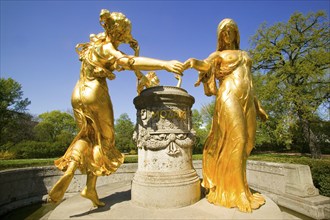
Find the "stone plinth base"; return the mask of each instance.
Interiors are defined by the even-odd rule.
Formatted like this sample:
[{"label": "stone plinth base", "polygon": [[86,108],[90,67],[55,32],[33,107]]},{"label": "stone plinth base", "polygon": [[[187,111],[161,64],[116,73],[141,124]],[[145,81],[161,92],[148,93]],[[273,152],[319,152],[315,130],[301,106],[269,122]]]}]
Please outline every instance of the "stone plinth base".
[{"label": "stone plinth base", "polygon": [[194,102],[194,98],[183,89],[169,86],[158,86],[143,90],[140,95],[134,99],[134,104],[137,110],[137,119],[136,128],[133,137],[137,145],[138,151],[138,168],[132,183],[132,202],[137,205],[147,208],[177,208],[190,205],[200,200],[200,180],[192,164],[192,150],[195,140],[195,132],[192,128],[192,113],[191,108]]},{"label": "stone plinth base", "polygon": [[197,174],[195,170],[186,170],[188,171],[174,172],[137,172],[134,177],[132,184],[132,202],[138,205],[148,208],[170,208],[187,206],[195,203],[200,200],[201,193],[200,186],[200,181]]},{"label": "stone plinth base", "polygon": [[119,183],[115,183],[97,188],[101,201],[105,202],[106,206],[97,209],[92,207],[92,203],[88,200],[83,198],[78,194],[62,202],[51,214],[41,219],[91,219],[157,219],[205,219],[203,220],[212,219],[252,219],[257,220],[274,219],[278,220],[283,219],[282,214],[279,208],[272,200],[265,196],[266,204],[251,213],[242,213],[236,208],[231,208],[231,209],[213,205],[207,202],[208,201],[204,198],[192,205],[180,208],[156,209],[147,208],[135,205],[130,199],[131,191],[131,182],[123,182]]}]

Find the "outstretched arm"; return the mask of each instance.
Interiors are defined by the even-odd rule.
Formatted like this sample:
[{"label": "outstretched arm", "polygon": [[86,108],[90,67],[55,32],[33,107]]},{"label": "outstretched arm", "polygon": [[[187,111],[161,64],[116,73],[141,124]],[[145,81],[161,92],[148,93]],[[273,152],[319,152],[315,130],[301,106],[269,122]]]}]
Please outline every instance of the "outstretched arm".
[{"label": "outstretched arm", "polygon": [[183,69],[183,64],[180,62],[175,60],[167,61],[150,58],[144,57],[139,57],[126,55],[115,49],[111,43],[110,43],[106,45],[105,44],[104,51],[105,49],[108,53],[117,58],[117,64],[124,68],[124,69],[133,70],[144,70],[148,71],[153,70],[164,70],[178,74],[182,75]]},{"label": "outstretched arm", "polygon": [[194,58],[191,58],[184,62],[184,70],[188,69],[189,68],[193,68],[199,71],[199,74],[198,79],[195,84],[195,86],[199,86],[201,82],[205,81],[208,77],[209,76],[207,76],[210,71],[212,61],[216,58],[219,58],[219,52],[213,52],[209,57],[204,60],[198,60]]},{"label": "outstretched arm", "polygon": [[185,70],[189,68],[193,68],[199,71],[200,72],[207,72],[210,68],[210,64],[207,62],[203,60],[199,60],[194,58],[189,58],[188,60],[184,62],[184,68]]},{"label": "outstretched arm", "polygon": [[209,57],[204,60],[199,60],[194,58],[190,58],[186,61],[184,63],[184,70],[188,69],[189,68],[193,68],[199,71],[200,72],[208,72],[211,67],[211,63],[214,58],[219,57],[219,52],[213,52]]},{"label": "outstretched arm", "polygon": [[189,68],[193,68],[199,71],[198,79],[195,83],[194,86],[196,87],[200,85],[200,84],[206,76],[206,74],[210,68],[210,64],[207,62],[203,60],[198,60],[194,58],[191,58],[186,61],[185,60],[184,66],[184,70],[188,69]]},{"label": "outstretched arm", "polygon": [[118,64],[121,64],[125,65],[126,62],[128,62],[129,69],[147,70],[165,70],[169,72],[171,72],[182,75],[183,69],[183,64],[180,62],[175,60],[167,61],[150,58],[144,57],[131,57],[130,60],[123,60]]}]

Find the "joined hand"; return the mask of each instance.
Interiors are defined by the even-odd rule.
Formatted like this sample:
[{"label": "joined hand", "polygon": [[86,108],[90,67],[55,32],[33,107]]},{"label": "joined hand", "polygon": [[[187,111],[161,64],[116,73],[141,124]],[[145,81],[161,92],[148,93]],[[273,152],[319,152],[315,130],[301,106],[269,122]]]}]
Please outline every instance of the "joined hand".
[{"label": "joined hand", "polygon": [[168,72],[173,72],[180,75],[184,75],[182,73],[184,70],[183,64],[180,62],[176,60],[171,60],[173,61],[168,61],[165,65],[165,70],[170,71]]}]

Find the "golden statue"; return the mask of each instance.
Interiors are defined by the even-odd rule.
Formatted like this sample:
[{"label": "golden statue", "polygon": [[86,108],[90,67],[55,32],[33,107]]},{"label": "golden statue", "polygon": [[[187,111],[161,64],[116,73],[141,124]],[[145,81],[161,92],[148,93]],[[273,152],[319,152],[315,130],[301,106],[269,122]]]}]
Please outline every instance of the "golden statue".
[{"label": "golden statue", "polygon": [[[237,24],[231,19],[225,19],[219,23],[217,34],[217,50],[204,60],[199,60],[192,58],[188,59],[184,64],[185,69],[190,68],[194,68],[199,71],[199,78],[195,85],[196,86],[203,82],[205,94],[209,96],[214,95],[216,96],[215,108],[211,130],[204,145],[203,154],[203,179],[202,186],[207,189],[207,200],[211,203],[231,208],[236,207],[243,212],[251,212],[265,203],[263,196],[257,193],[252,194],[248,186],[246,176],[246,162],[255,144],[256,124],[257,113],[262,120],[266,120],[268,116],[262,108],[255,95],[252,82],[251,67],[251,60],[246,52],[239,49],[240,38]],[[216,80],[219,80],[219,88],[217,88]]]},{"label": "golden statue", "polygon": [[118,46],[123,43],[128,43],[133,50],[137,53],[139,47],[137,41],[131,36],[131,22],[121,13],[108,11],[103,9],[100,15],[100,22],[105,31],[96,35],[93,33],[90,37],[90,42],[77,45],[76,49],[82,62],[80,73],[80,77],[74,89],[71,100],[75,119],[80,130],[67,150],[63,157],[55,161],[55,165],[61,170],[66,172],[54,186],[49,193],[49,200],[56,203],[62,199],[74,175],[75,170],[79,169],[82,173],[87,174],[87,182],[85,187],[81,193],[82,196],[91,200],[94,206],[104,206],[104,203],[99,200],[96,190],[96,182],[98,176],[109,175],[117,170],[124,160],[123,155],[115,148],[114,127],[114,117],[112,105],[108,91],[106,78],[113,80],[115,77],[113,71],[130,70],[158,70],[163,69],[181,75],[183,68],[183,64],[178,61],[166,61],[143,57],[138,57],[125,54],[118,50]]},{"label": "golden statue", "polygon": [[152,87],[161,85],[160,84],[160,81],[155,71],[151,71],[146,74],[147,75],[140,74],[136,74],[137,76],[138,81],[137,86],[137,92],[139,96],[141,92],[144,88],[148,88]]}]

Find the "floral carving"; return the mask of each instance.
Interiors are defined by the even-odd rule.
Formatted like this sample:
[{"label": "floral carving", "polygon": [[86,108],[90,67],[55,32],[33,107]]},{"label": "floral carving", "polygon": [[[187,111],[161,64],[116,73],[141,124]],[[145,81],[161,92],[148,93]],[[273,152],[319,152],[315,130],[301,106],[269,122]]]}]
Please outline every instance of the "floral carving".
[{"label": "floral carving", "polygon": [[138,148],[156,151],[164,149],[167,149],[167,155],[175,156],[181,153],[180,148],[187,148],[192,147],[195,141],[195,132],[188,126],[190,123],[190,108],[168,108],[164,109],[154,107],[150,109],[144,109],[138,110],[137,115],[137,125],[135,131],[133,135],[133,139],[136,143]]},{"label": "floral carving", "polygon": [[192,147],[195,141],[195,137],[194,133],[167,133],[154,134],[150,134],[147,129],[143,128],[142,126],[138,126],[139,130],[134,132],[133,139],[136,143],[138,148],[142,148],[152,150],[161,150],[167,148],[167,154],[172,155],[176,155],[180,153],[180,148],[185,148]]}]

